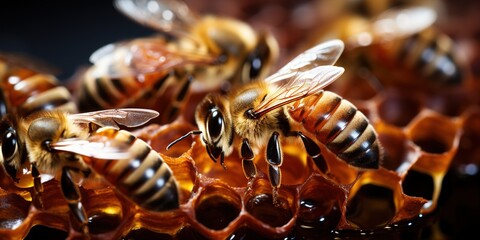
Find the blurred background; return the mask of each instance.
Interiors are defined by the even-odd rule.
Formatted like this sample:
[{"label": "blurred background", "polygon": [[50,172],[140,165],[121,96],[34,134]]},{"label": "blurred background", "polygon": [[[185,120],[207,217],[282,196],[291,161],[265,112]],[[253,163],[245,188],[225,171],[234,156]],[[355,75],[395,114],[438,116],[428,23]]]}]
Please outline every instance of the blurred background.
[{"label": "blurred background", "polygon": [[106,44],[124,39],[147,35],[154,32],[130,20],[116,10],[110,0],[95,1],[91,0],[79,1],[47,1],[0,1],[0,50],[17,52],[33,56],[44,60],[61,70],[57,77],[64,79],[72,75],[77,68],[89,64],[89,56],[96,50]]},{"label": "blurred background", "polygon": [[[129,19],[116,10],[110,0],[95,1],[91,0],[77,1],[54,1],[50,0],[38,1],[29,0],[23,1],[6,0],[0,2],[0,50],[18,52],[31,55],[43,59],[57,67],[61,70],[57,77],[64,79],[71,76],[75,70],[82,66],[89,64],[88,58],[95,50],[104,45],[124,39],[148,35],[155,32],[150,29],[142,26]],[[200,13],[213,13],[243,19],[258,28],[265,28],[274,33],[284,49],[283,54],[302,42],[305,36],[311,35],[329,23],[342,8],[341,2],[362,2],[357,0],[336,1],[332,0],[322,0],[318,1],[304,0],[296,1],[292,0],[236,1],[223,1],[219,0],[205,1],[186,0],[187,4],[193,9]],[[480,22],[480,2],[471,0],[441,0],[437,1],[387,0],[395,4],[406,2],[433,2],[440,12],[436,23],[448,34],[458,40],[468,39],[468,51],[471,55],[471,40],[480,38],[480,28],[476,23]]]}]

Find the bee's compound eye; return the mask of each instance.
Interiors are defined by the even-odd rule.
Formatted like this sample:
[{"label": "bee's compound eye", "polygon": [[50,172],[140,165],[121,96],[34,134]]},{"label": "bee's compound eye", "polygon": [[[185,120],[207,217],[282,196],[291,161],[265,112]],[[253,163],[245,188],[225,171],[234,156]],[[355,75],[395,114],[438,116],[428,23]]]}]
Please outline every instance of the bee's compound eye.
[{"label": "bee's compound eye", "polygon": [[17,135],[15,130],[11,128],[5,132],[5,133],[2,138],[2,144],[1,148],[4,161],[8,162],[12,160],[16,153],[18,148]]},{"label": "bee's compound eye", "polygon": [[253,56],[250,60],[249,58],[249,65],[250,69],[249,74],[250,79],[255,79],[259,76],[262,69],[263,65],[262,59],[257,56]]},{"label": "bee's compound eye", "polygon": [[245,67],[247,67],[249,71],[248,72],[250,80],[256,79],[259,77],[268,61],[269,57],[270,59],[271,53],[270,48],[265,39],[261,39],[255,49],[249,54],[245,63]]},{"label": "bee's compound eye", "polygon": [[212,109],[207,119],[207,131],[210,137],[213,141],[217,141],[219,138],[223,130],[224,123],[224,119],[222,113],[217,109]]}]

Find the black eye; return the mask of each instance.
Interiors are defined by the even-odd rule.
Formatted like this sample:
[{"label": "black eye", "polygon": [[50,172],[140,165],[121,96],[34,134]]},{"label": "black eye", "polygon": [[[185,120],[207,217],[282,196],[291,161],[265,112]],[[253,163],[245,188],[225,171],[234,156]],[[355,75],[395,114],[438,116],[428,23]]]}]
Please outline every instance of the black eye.
[{"label": "black eye", "polygon": [[7,162],[11,161],[15,155],[17,151],[17,139],[16,132],[14,129],[10,128],[5,133],[2,138],[2,145],[1,147],[2,151],[3,159]]},{"label": "black eye", "polygon": [[223,116],[218,109],[212,109],[208,118],[207,119],[207,131],[211,139],[215,141],[219,138],[221,134],[223,129],[223,125],[224,121]]},{"label": "black eye", "polygon": [[266,42],[267,41],[260,41],[255,49],[248,55],[246,63],[249,68],[249,74],[250,80],[258,78],[264,67],[265,63],[265,61],[269,58],[270,54],[270,49]]},{"label": "black eye", "polygon": [[250,69],[249,74],[250,79],[254,79],[258,77],[260,75],[263,65],[262,59],[257,56],[252,56],[249,60]]}]

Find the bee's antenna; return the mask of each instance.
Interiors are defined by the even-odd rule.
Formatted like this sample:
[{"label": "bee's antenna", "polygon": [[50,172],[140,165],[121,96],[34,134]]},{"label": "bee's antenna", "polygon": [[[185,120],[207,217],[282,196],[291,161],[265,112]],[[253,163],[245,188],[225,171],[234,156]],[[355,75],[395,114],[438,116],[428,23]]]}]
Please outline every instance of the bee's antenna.
[{"label": "bee's antenna", "polygon": [[171,143],[167,145],[166,150],[168,150],[175,144],[186,138],[191,135],[197,135],[202,133],[202,131],[198,130],[193,130],[184,135],[171,142]]}]

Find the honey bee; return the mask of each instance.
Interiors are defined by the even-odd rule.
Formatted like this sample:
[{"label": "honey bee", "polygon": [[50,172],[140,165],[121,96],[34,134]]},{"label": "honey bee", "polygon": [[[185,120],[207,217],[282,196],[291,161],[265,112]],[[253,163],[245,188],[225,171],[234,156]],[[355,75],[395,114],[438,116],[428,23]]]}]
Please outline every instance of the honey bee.
[{"label": "honey bee", "polygon": [[201,92],[216,90],[240,83],[246,83],[253,79],[265,77],[278,55],[278,45],[272,35],[266,32],[256,32],[247,24],[230,18],[210,16],[197,17],[182,1],[168,0],[116,0],[115,5],[122,13],[136,21],[161,32],[158,36],[133,39],[107,45],[94,52],[89,60],[95,64],[88,69],[80,80],[78,103],[80,110],[85,111],[132,106],[154,109],[160,112],[160,123],[169,122],[175,118],[183,107],[191,89],[197,89]]},{"label": "honey bee", "polygon": [[8,113],[14,115],[25,117],[37,111],[56,109],[72,113],[77,112],[77,108],[70,93],[57,79],[51,72],[53,71],[47,66],[42,65],[40,61],[30,56],[23,56],[19,54],[7,53],[0,53],[0,85],[3,103],[2,106],[3,116]]},{"label": "honey bee", "polygon": [[[1,52],[0,57],[0,111],[2,122],[2,133],[15,131],[12,121],[13,116],[26,117],[34,113],[42,111],[57,110],[72,113],[77,112],[77,108],[70,93],[57,79],[53,74],[54,70],[51,66],[32,56],[22,55],[24,54]],[[17,169],[13,166],[6,164],[4,168],[8,175],[13,176],[17,175]],[[24,151],[24,147],[20,147],[18,151]],[[14,144],[9,149],[14,150]]]},{"label": "honey bee", "polygon": [[328,173],[329,168],[316,141],[311,138],[316,138],[340,159],[353,166],[364,169],[378,168],[381,156],[379,144],[375,130],[364,115],[351,103],[332,92],[324,91],[323,88],[337,79],[344,71],[343,67],[333,66],[345,48],[341,40],[332,40],[318,45],[299,55],[275,73],[261,81],[257,81],[241,87],[226,96],[216,93],[209,94],[197,107],[195,117],[199,130],[192,131],[169,144],[167,148],[190,135],[199,134],[211,159],[216,162],[218,158],[224,167],[224,158],[232,153],[234,146],[239,146],[244,174],[251,182],[258,173],[253,161],[256,154],[265,147],[265,158],[268,164],[269,180],[274,190],[274,200],[276,191],[281,184],[281,167],[283,159],[281,144],[281,138],[295,136],[301,139],[308,154],[323,173]]},{"label": "honey bee", "polygon": [[433,7],[413,4],[406,1],[388,1],[353,1],[348,10],[330,25],[330,28],[323,29],[313,38],[312,42],[318,42],[318,39],[339,38],[345,41],[347,54],[339,60],[344,64],[349,66],[349,70],[358,77],[364,78],[375,77],[383,84],[404,85],[411,86],[412,83],[418,86],[439,87],[460,85],[465,77],[461,66],[455,57],[453,40],[445,34],[439,31],[434,25],[437,15]]},{"label": "honey bee", "polygon": [[28,171],[19,171],[26,168],[30,173],[33,181],[34,199],[39,199],[43,189],[40,175],[48,174],[59,178],[63,195],[66,200],[75,220],[79,223],[85,236],[89,234],[87,214],[82,204],[78,185],[75,181],[73,176],[88,179],[94,173],[102,177],[119,192],[144,209],[154,211],[163,211],[175,209],[179,206],[177,182],[170,168],[164,161],[161,155],[155,151],[146,143],[125,130],[119,130],[119,125],[134,127],[142,125],[159,114],[151,109],[114,109],[76,114],[68,114],[62,111],[44,111],[35,113],[25,118],[21,118],[16,122],[2,121],[0,125],[2,136],[1,146],[2,152],[1,163],[7,168],[17,169],[17,175],[11,175],[12,179],[18,182],[18,176]]}]

